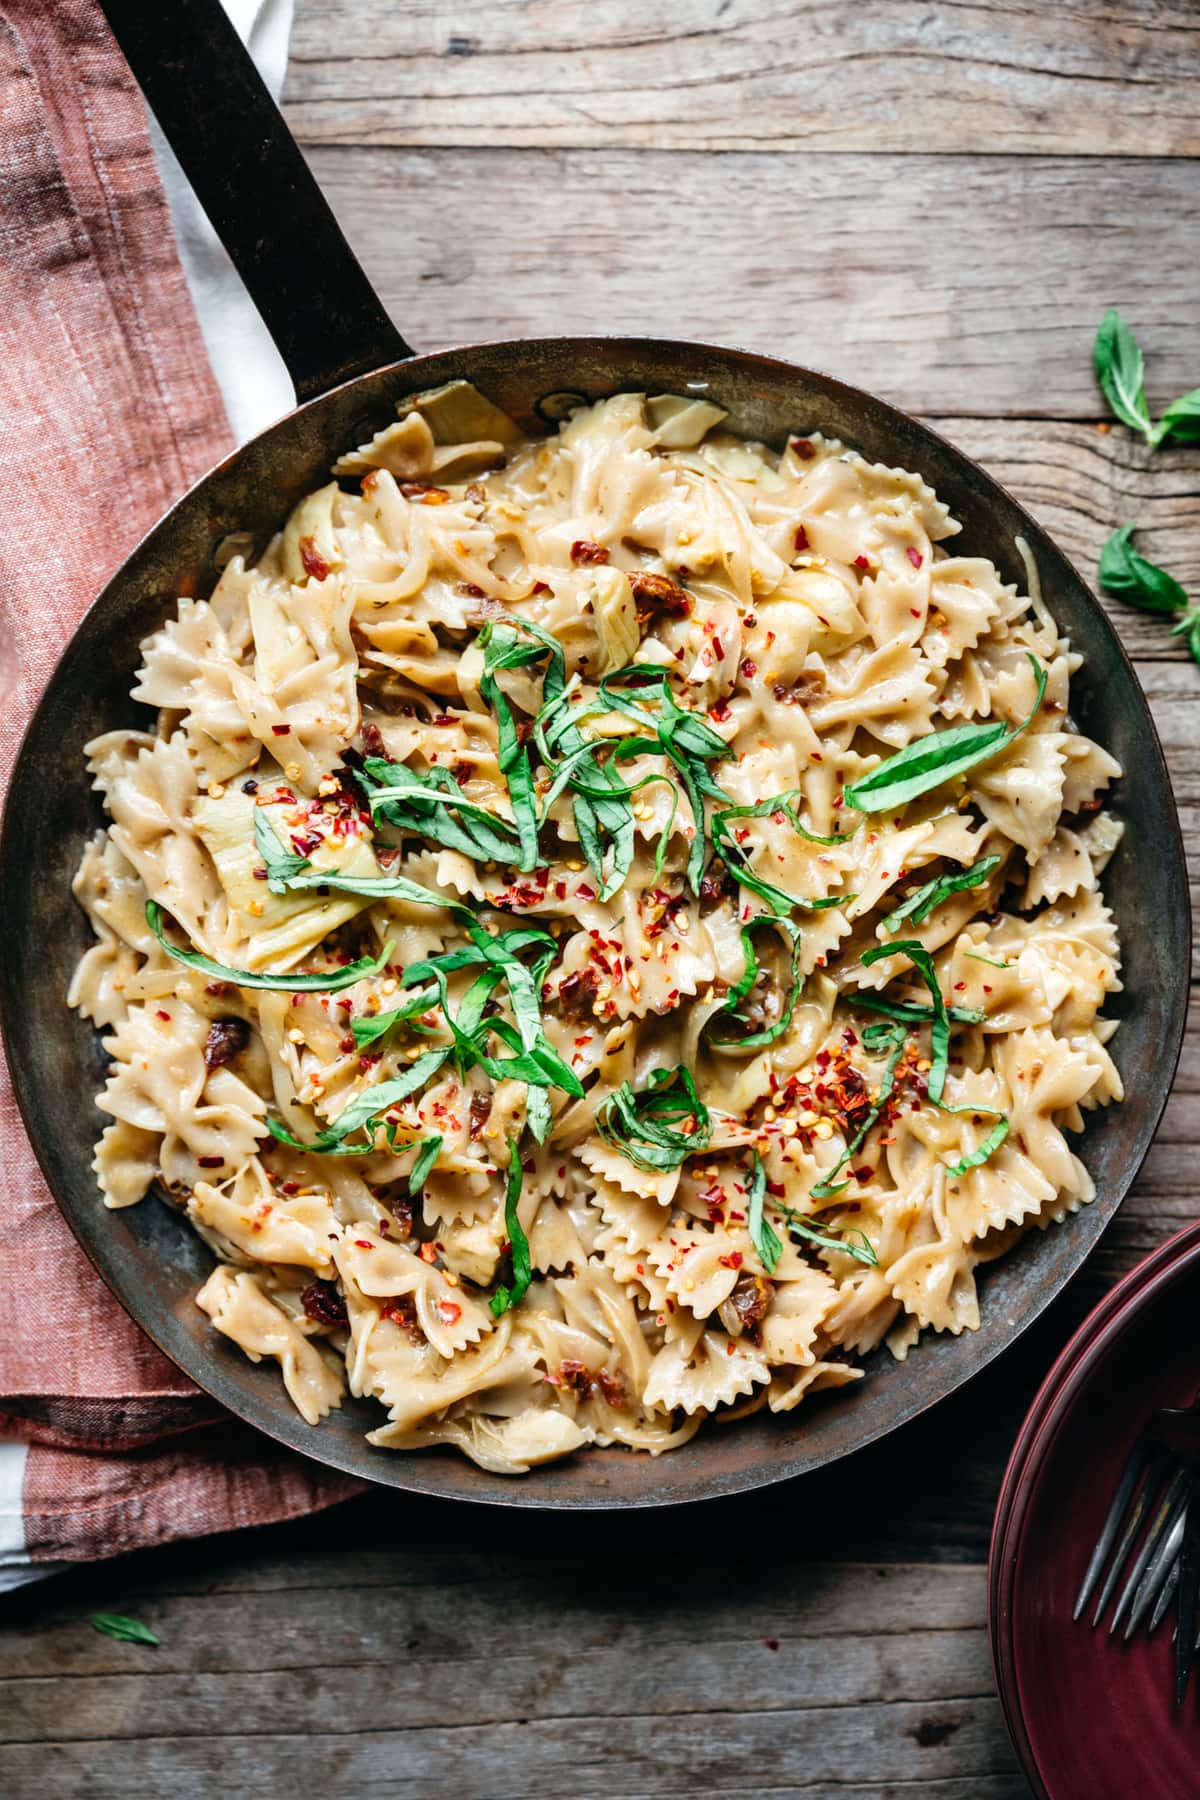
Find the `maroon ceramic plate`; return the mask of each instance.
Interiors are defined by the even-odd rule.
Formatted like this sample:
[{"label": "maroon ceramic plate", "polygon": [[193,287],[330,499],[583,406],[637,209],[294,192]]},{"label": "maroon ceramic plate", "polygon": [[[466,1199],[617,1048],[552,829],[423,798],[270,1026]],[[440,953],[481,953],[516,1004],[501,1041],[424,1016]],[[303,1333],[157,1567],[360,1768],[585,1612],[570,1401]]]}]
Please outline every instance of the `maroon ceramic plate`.
[{"label": "maroon ceramic plate", "polygon": [[1200,1796],[1200,1702],[1196,1678],[1182,1714],[1174,1711],[1170,1615],[1152,1640],[1140,1635],[1128,1645],[1071,1618],[1074,1601],[1124,1459],[1146,1416],[1157,1406],[1187,1404],[1200,1386],[1200,1223],[1174,1236],[1133,1272],[1089,1315],[1056,1362],[1033,1403],[1007,1469],[998,1507],[989,1563],[989,1625],[995,1673],[1007,1724],[1034,1791],[1044,1800],[1193,1800]]}]

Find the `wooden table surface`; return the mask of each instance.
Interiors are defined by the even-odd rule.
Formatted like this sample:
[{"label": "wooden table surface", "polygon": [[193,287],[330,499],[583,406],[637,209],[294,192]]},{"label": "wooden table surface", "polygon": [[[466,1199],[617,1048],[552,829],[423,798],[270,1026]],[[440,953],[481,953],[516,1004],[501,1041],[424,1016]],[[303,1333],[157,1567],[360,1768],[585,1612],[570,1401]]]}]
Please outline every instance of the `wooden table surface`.
[{"label": "wooden table surface", "polygon": [[[1091,371],[1091,337],[1106,306],[1118,303],[1146,346],[1152,410],[1200,380],[1200,12],[1185,0],[1071,0],[673,0],[486,0],[461,10],[424,0],[300,0],[285,107],[341,220],[406,336],[421,348],[493,336],[595,330],[649,332],[745,345],[825,368],[927,417],[1025,499],[1089,578],[1110,529],[1136,518],[1144,550],[1200,594],[1200,450],[1149,450],[1102,419]],[[1114,1279],[1197,1212],[1193,1180],[1200,1063],[1192,1034],[1158,1140],[1134,1191],[1083,1274],[1017,1346],[965,1390],[894,1438],[817,1477],[747,1499],[631,1518],[520,1516],[378,1495],[290,1528],[178,1547],[64,1577],[9,1602],[0,1636],[0,1792],[7,1796],[254,1796],[835,1795],[848,1800],[1007,1800],[1028,1794],[1006,1737],[991,1679],[985,1632],[985,1562],[992,1514],[1008,1450],[1043,1371],[1076,1322]],[[1159,621],[1116,608],[1165,741],[1189,843],[1200,811],[1200,673]],[[161,1634],[157,1652],[100,1638],[84,1621],[97,1608],[135,1613]]]}]

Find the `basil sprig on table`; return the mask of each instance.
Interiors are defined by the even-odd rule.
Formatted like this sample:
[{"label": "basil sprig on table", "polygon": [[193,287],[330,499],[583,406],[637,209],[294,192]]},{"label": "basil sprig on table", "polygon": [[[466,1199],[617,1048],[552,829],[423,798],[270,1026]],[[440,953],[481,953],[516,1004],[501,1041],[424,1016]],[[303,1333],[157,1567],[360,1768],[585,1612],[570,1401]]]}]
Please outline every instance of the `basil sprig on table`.
[{"label": "basil sprig on table", "polygon": [[164,909],[157,901],[147,900],[145,914],[148,925],[161,946],[173,959],[189,967],[242,987],[287,992],[331,992],[343,989],[366,977],[377,975],[386,965],[394,947],[389,940],[376,957],[364,957],[324,972],[291,972],[278,974],[241,970],[220,963],[198,952],[179,948],[166,937],[164,926]]},{"label": "basil sprig on table", "polygon": [[758,915],[740,928],[740,936],[746,967],[741,978],[729,992],[713,1019],[726,1013],[739,1023],[746,1023],[737,1010],[759,979],[760,967],[753,939],[756,931],[764,926],[773,927],[787,939],[791,947],[789,982],[778,1018],[771,1024],[737,1038],[710,1038],[715,1046],[743,1050],[766,1047],[784,1035],[791,1022],[802,983],[801,969],[802,939],[800,928],[791,921],[768,913]]},{"label": "basil sprig on table", "polygon": [[124,1615],[112,1614],[97,1614],[91,1616],[89,1621],[96,1631],[120,1641],[158,1647],[161,1641],[157,1634],[140,1621]]},{"label": "basil sprig on table", "polygon": [[[647,1088],[637,1090],[627,1081],[604,1099],[597,1111],[597,1128],[606,1142],[640,1168],[652,1172],[668,1172],[681,1166],[688,1156],[707,1149],[712,1133],[711,1116],[697,1094],[690,1072],[682,1064],[671,1069],[651,1071]],[[679,1122],[688,1118],[694,1123],[691,1133],[675,1129]]]},{"label": "basil sprig on table", "polygon": [[1106,400],[1115,416],[1132,430],[1142,435],[1152,449],[1170,437],[1193,442],[1200,438],[1200,387],[1171,402],[1157,425],[1151,420],[1144,390],[1144,357],[1136,338],[1116,308],[1110,308],[1102,320],[1094,343],[1094,360],[1097,379]]},{"label": "basil sprig on table", "polygon": [[1172,635],[1184,635],[1193,660],[1200,662],[1200,606],[1190,607],[1186,590],[1169,572],[1150,562],[1133,548],[1131,540],[1137,526],[1129,524],[1119,528],[1104,544],[1099,563],[1099,579],[1102,586],[1126,604],[1148,612],[1183,613],[1172,628]]},{"label": "basil sprig on table", "polygon": [[934,878],[920,887],[881,921],[889,934],[895,934],[905,922],[919,926],[933,911],[954,894],[981,886],[1003,859],[999,854],[991,854],[965,870]]},{"label": "basil sprig on table", "polygon": [[517,1139],[509,1140],[509,1157],[505,1191],[505,1227],[511,1249],[513,1276],[512,1285],[499,1285],[489,1301],[489,1310],[497,1318],[518,1304],[529,1287],[532,1277],[531,1253],[528,1239],[520,1221],[517,1210],[522,1188],[522,1168]]},{"label": "basil sprig on table", "polygon": [[893,810],[959,776],[1003,751],[1029,727],[1042,705],[1047,681],[1047,671],[1031,653],[1027,653],[1036,673],[1037,692],[1034,704],[1026,718],[1015,726],[1003,720],[955,727],[919,738],[844,789],[844,802],[860,811],[871,813]]}]

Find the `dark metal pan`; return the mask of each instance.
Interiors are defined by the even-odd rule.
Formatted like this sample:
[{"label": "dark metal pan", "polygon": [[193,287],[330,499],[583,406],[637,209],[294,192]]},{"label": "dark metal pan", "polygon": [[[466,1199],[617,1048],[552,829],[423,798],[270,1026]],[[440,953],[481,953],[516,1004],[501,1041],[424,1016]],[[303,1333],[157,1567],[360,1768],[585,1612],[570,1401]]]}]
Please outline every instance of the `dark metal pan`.
[{"label": "dark metal pan", "polygon": [[[1110,624],[1074,569],[1036,523],[981,469],[930,430],[877,399],[820,374],[758,355],[690,343],[610,337],[496,342],[416,357],[387,319],[216,0],[174,0],[170,9],[106,0],[105,10],[151,103],[285,357],[302,405],[213,470],[164,517],[107,585],[68,646],[32,722],[15,766],[0,845],[0,910],[6,933],[0,1005],[20,1108],[49,1184],[75,1234],[118,1300],[171,1359],[235,1414],[310,1457],[381,1483],[438,1495],[551,1507],[610,1507],[673,1503],[749,1489],[827,1464],[895,1428],[967,1381],[1028,1326],[1083,1262],[1128,1189],[1154,1134],[1182,1043],[1191,926],[1182,842],[1164,760],[1141,688]],[[397,398],[457,376],[467,377],[533,432],[543,397],[567,391],[594,397],[624,389],[707,393],[729,411],[735,429],[780,446],[789,431],[822,428],[874,458],[922,471],[963,523],[962,550],[991,558],[1010,580],[1024,579],[1013,538],[1031,544],[1051,607],[1085,661],[1076,686],[1079,719],[1125,766],[1114,804],[1127,833],[1105,883],[1122,931],[1126,983],[1114,1051],[1129,1091],[1125,1103],[1092,1115],[1083,1148],[1099,1197],[1062,1228],[1032,1233],[982,1280],[982,1329],[969,1337],[924,1339],[902,1366],[876,1352],[861,1385],[805,1403],[802,1414],[784,1421],[761,1413],[727,1430],[713,1426],[663,1460],[595,1450],[517,1480],[495,1477],[443,1451],[404,1456],[370,1447],[362,1434],[381,1417],[372,1404],[350,1402],[313,1430],[291,1410],[273,1367],[252,1365],[214,1331],[192,1300],[211,1259],[189,1225],[160,1201],[106,1213],[89,1167],[101,1118],[90,1099],[103,1083],[104,1060],[94,1033],[64,1006],[70,972],[89,935],[69,888],[84,840],[102,820],[82,767],[86,740],[138,718],[129,691],[139,643],[184,592],[205,594],[215,581],[214,552],[229,532],[249,530],[264,542],[300,495],[324,481],[333,458],[393,418]]]}]

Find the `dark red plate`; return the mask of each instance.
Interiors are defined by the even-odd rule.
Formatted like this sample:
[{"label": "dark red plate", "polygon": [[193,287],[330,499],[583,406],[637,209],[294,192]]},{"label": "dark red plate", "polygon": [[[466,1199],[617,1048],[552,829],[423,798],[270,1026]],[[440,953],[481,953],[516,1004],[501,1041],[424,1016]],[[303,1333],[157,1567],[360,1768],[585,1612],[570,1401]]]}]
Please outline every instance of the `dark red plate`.
[{"label": "dark red plate", "polygon": [[1141,1634],[1128,1645],[1071,1618],[1076,1595],[1130,1444],[1155,1407],[1187,1404],[1200,1386],[1200,1223],[1172,1237],[1118,1285],[1085,1320],[1051,1369],[1027,1417],[1006,1471],[993,1532],[989,1565],[989,1627],[994,1669],[1006,1721],[1032,1787],[1041,1800],[1196,1800],[1200,1793],[1200,1680],[1195,1676],[1182,1714],[1174,1710],[1170,1614],[1152,1640]]}]

